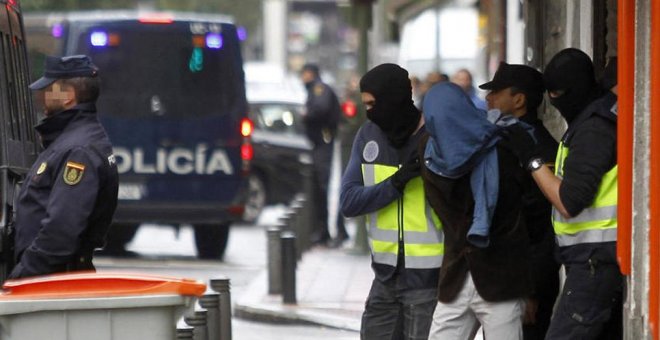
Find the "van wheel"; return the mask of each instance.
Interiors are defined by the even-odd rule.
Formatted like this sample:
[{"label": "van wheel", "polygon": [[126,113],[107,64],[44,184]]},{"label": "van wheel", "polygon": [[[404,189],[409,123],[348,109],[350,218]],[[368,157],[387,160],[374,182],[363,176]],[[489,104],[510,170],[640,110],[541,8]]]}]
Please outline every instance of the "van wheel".
[{"label": "van wheel", "polygon": [[248,198],[245,204],[245,208],[243,216],[243,221],[250,223],[255,223],[257,220],[266,203],[266,189],[264,181],[257,175],[253,174],[249,176],[248,183]]},{"label": "van wheel", "polygon": [[202,224],[194,225],[195,239],[198,257],[200,259],[222,260],[226,249],[229,233],[230,223],[224,224]]},{"label": "van wheel", "polygon": [[140,225],[136,223],[118,223],[111,225],[106,236],[106,244],[102,252],[103,253],[109,255],[116,255],[120,256],[127,253],[126,250],[126,246],[134,237]]}]

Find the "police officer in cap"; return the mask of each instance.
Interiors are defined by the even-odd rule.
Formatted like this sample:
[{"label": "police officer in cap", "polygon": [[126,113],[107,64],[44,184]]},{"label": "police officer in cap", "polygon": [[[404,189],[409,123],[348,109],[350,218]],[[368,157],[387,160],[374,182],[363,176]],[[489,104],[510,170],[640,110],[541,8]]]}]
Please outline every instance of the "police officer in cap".
[{"label": "police officer in cap", "polygon": [[[554,257],[555,245],[551,216],[552,206],[535,184],[523,193],[523,210],[530,237],[531,253],[530,257],[534,284],[534,294],[527,299],[523,322],[523,336],[524,340],[544,339],[549,325],[553,307],[559,290],[559,266]],[[558,144],[538,118],[537,111],[543,99],[544,87],[542,74],[534,68],[525,65],[509,64],[501,62],[492,81],[482,84],[479,88],[490,91],[486,97],[489,109],[498,109],[504,114],[512,115],[534,128],[534,136],[537,142],[538,155],[547,161],[548,166],[553,166]]]},{"label": "police officer in cap", "polygon": [[16,206],[15,266],[9,278],[19,278],[61,272],[83,270],[93,270],[92,257],[93,250],[102,246],[117,204],[118,176],[111,144],[105,131],[98,120],[95,103],[99,95],[99,84],[98,69],[86,55],[62,57],[47,56],[45,63],[45,75],[29,86],[32,90],[36,90],[43,101],[45,117],[36,127],[44,149],[28,173],[19,193]]},{"label": "police officer in cap", "polygon": [[[330,240],[330,235],[328,229],[328,190],[334,142],[341,113],[340,105],[336,95],[332,89],[321,80],[318,66],[314,64],[305,64],[302,69],[301,79],[305,86],[308,93],[306,104],[306,113],[304,120],[307,136],[313,145],[312,155],[314,164],[313,176],[314,200],[318,224],[312,234],[310,241],[314,244],[327,244]],[[337,235],[336,242],[340,242],[348,238],[342,215],[337,217]]]}]

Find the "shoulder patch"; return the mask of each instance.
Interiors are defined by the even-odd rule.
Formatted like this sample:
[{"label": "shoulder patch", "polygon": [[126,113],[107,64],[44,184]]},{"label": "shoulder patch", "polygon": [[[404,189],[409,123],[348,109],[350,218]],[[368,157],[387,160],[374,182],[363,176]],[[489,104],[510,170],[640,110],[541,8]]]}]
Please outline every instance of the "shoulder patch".
[{"label": "shoulder patch", "polygon": [[83,176],[86,165],[70,161],[67,161],[63,174],[63,179],[66,184],[71,185],[75,185],[79,183]]},{"label": "shoulder patch", "polygon": [[323,94],[324,92],[324,86],[322,84],[318,84],[314,86],[314,92],[315,96],[319,96]]},{"label": "shoulder patch", "polygon": [[372,162],[378,157],[379,151],[379,146],[377,142],[372,140],[368,142],[367,142],[363,150],[363,159],[367,162]]},{"label": "shoulder patch", "polygon": [[39,175],[40,175],[45,172],[45,171],[47,168],[47,164],[46,162],[42,162],[37,170],[36,174]]}]

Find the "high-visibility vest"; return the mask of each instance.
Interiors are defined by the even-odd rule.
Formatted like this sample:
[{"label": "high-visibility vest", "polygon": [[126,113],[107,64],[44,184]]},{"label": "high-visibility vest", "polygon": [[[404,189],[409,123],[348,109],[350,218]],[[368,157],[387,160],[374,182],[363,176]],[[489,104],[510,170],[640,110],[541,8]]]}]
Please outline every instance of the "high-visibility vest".
[{"label": "high-visibility vest", "polygon": [[[553,208],[552,218],[558,246],[563,247],[586,243],[612,242],[617,240],[617,178],[618,166],[616,165],[604,175],[599,186],[597,193],[592,204],[576,216],[569,218],[563,217],[557,210]],[[564,162],[568,155],[569,150],[562,141],[559,146],[556,162],[555,173],[559,178],[563,178],[563,170]]]},{"label": "high-visibility vest", "polygon": [[[440,220],[430,206],[425,198],[423,185],[421,177],[415,177],[408,182],[400,199],[396,200],[380,210],[367,215],[367,225],[369,237],[369,242],[374,262],[393,266],[397,266],[397,257],[399,253],[399,239],[404,240],[405,268],[420,269],[440,268],[444,252],[444,243]],[[397,166],[372,163],[362,163],[363,182],[365,186],[375,185],[387,179],[398,170]]]}]

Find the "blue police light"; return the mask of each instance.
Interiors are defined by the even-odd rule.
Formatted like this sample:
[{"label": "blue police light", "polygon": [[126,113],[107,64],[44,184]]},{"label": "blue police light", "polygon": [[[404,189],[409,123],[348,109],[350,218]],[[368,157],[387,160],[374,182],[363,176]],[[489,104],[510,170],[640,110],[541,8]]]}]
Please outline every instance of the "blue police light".
[{"label": "blue police light", "polygon": [[108,45],[108,36],[106,32],[97,31],[91,33],[90,38],[91,45],[97,47],[103,47]]},{"label": "blue police light", "polygon": [[219,49],[223,46],[223,41],[222,36],[218,33],[208,33],[206,37],[206,44],[208,48],[215,49]]},{"label": "blue police light", "polygon": [[240,41],[245,41],[247,38],[247,29],[244,27],[241,26],[237,28],[237,35]]},{"label": "blue police light", "polygon": [[53,37],[57,38],[61,38],[63,33],[63,28],[62,24],[57,23],[52,26],[51,32]]}]

